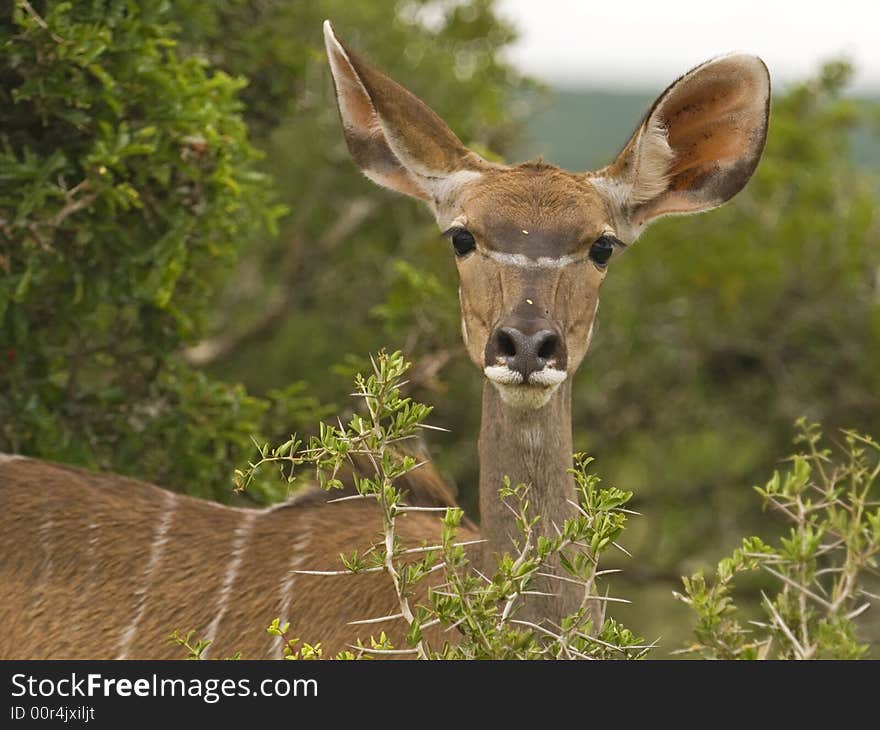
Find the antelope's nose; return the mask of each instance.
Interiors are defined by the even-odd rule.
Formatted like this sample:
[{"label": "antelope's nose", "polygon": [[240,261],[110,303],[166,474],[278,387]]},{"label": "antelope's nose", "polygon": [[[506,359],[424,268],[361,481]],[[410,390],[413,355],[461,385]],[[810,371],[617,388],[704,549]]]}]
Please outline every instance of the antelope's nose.
[{"label": "antelope's nose", "polygon": [[[521,374],[524,382],[528,382],[530,374],[541,370],[552,360],[558,360],[561,353],[560,338],[553,330],[541,329],[529,335],[516,327],[506,326],[497,328],[492,338],[493,359],[487,358],[487,362],[503,361],[509,369]],[[564,365],[557,362],[558,367]]]}]

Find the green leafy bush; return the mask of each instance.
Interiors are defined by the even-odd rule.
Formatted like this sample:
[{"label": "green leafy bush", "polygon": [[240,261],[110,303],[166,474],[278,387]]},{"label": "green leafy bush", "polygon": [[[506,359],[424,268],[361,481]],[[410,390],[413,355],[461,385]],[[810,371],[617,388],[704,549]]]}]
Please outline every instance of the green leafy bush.
[{"label": "green leafy bush", "polygon": [[[402,246],[424,246],[429,238],[411,206],[373,189],[363,196],[360,176],[348,160],[331,95],[319,26],[331,16],[359,42],[369,36],[380,63],[430,81],[436,95],[455,105],[455,127],[477,147],[498,146],[512,135],[510,93],[521,81],[496,54],[513,37],[509,27],[497,21],[491,0],[416,0],[389,8],[380,4],[255,2],[239,0],[221,3],[113,0],[97,3],[16,0],[0,14],[0,419],[0,448],[125,473],[223,500],[230,499],[228,475],[250,447],[249,433],[272,438],[326,413],[319,404],[338,397],[334,379],[313,377],[347,356],[373,348],[371,307],[382,303],[386,261]],[[312,382],[292,403],[278,395],[307,378]],[[279,224],[278,198],[292,205],[292,215]],[[265,485],[247,494],[267,499],[280,496]],[[196,376],[189,366],[214,364],[207,376]],[[196,347],[209,320],[214,337]],[[424,19],[439,9],[445,21],[432,25]],[[422,339],[434,340],[422,321]]]},{"label": "green leafy bush", "polygon": [[201,334],[210,292],[244,240],[271,232],[280,210],[273,202],[268,178],[254,167],[259,155],[249,142],[238,95],[245,82],[178,53],[167,2],[114,2],[103,3],[19,2],[0,19],[0,229],[0,448],[139,475],[206,495],[229,498],[227,475],[248,444],[251,432],[262,432],[272,404],[248,396],[242,388],[211,381],[175,361],[175,351]]},{"label": "green leafy bush", "polygon": [[[758,537],[747,537],[731,556],[719,562],[713,580],[707,581],[701,572],[684,579],[685,593],[675,595],[694,609],[698,620],[695,632],[696,640],[684,651],[721,659],[856,659],[868,652],[868,646],[857,639],[855,619],[879,598],[868,590],[868,579],[877,573],[877,557],[880,552],[880,446],[871,438],[852,431],[844,432],[845,446],[840,447],[841,458],[833,461],[831,450],[823,447],[820,429],[801,420],[798,441],[806,450],[792,457],[786,473],[775,472],[765,486],[755,488],[766,506],[785,517],[791,526],[773,547]],[[748,621],[752,628],[746,629],[739,618],[742,613],[733,597],[734,580],[743,572],[761,570],[771,578],[772,589],[761,590],[762,619]]]},{"label": "green leafy bush", "polygon": [[[607,577],[620,571],[599,566],[618,541],[627,526],[632,493],[600,486],[601,480],[589,472],[591,457],[574,454],[575,499],[572,514],[553,537],[535,536],[541,516],[530,513],[528,485],[505,482],[498,495],[516,515],[519,534],[512,551],[496,557],[493,571],[478,570],[471,552],[482,540],[457,541],[463,513],[460,508],[411,506],[395,482],[420,464],[400,449],[400,443],[419,436],[432,409],[401,394],[409,365],[399,352],[371,359],[372,374],[355,376],[356,393],[364,407],[345,424],[322,424],[306,446],[294,435],[275,449],[263,444],[257,459],[235,474],[239,490],[252,487],[261,471],[276,471],[281,483],[293,483],[304,468],[326,490],[343,487],[337,476],[346,464],[363,464],[353,477],[356,493],[340,498],[376,501],[381,528],[377,542],[340,555],[338,570],[298,571],[328,577],[375,571],[386,574],[397,598],[396,613],[353,622],[363,626],[395,620],[404,623],[405,645],[393,645],[385,631],[335,655],[335,660],[398,656],[425,659],[640,659],[659,644],[647,643],[605,612],[609,604],[629,602],[608,595]],[[839,459],[823,446],[820,428],[801,419],[797,424],[802,452],[790,457],[790,468],[756,489],[764,503],[792,523],[774,546],[756,536],[745,538],[731,556],[720,561],[712,580],[698,572],[684,579],[684,593],[673,595],[693,609],[697,619],[693,640],[679,653],[715,659],[858,659],[869,649],[858,637],[856,621],[880,597],[868,589],[880,552],[880,447],[871,437],[847,430]],[[533,590],[537,578],[574,582],[584,589],[579,608],[556,624],[546,619],[523,620],[516,614]],[[438,544],[404,545],[396,529],[397,519],[411,510],[438,512]],[[755,570],[763,572],[762,617],[750,620],[746,630],[734,593],[735,579]],[[275,618],[266,630],[281,641],[286,659],[325,659],[321,641],[306,644],[293,634],[292,624]],[[210,643],[176,631],[170,639],[197,660]],[[440,641],[428,630],[439,626],[447,630]]]},{"label": "green leafy bush", "polygon": [[[373,371],[368,377],[356,376],[356,395],[362,400],[364,415],[355,414],[346,425],[323,424],[305,449],[294,435],[278,448],[261,447],[260,458],[236,474],[239,488],[246,489],[264,466],[276,466],[284,482],[294,481],[298,467],[313,466],[323,489],[342,487],[336,475],[350,458],[357,455],[374,466],[354,477],[357,494],[343,499],[372,499],[379,505],[382,522],[381,541],[341,556],[340,571],[318,571],[322,576],[371,571],[386,573],[398,599],[398,613],[389,617],[373,617],[358,623],[370,624],[379,619],[396,619],[405,623],[407,647],[393,647],[384,634],[336,657],[346,659],[393,654],[425,659],[538,659],[641,658],[651,647],[605,613],[606,604],[619,600],[599,591],[605,572],[598,567],[601,555],[614,547],[627,521],[626,505],[632,495],[615,488],[599,488],[599,478],[586,472],[592,459],[577,454],[573,470],[578,508],[553,537],[538,537],[534,529],[541,516],[530,511],[527,485],[504,484],[498,494],[516,514],[520,536],[513,551],[499,556],[495,572],[486,575],[475,569],[467,551],[472,544],[457,542],[457,531],[464,514],[460,508],[411,507],[394,482],[419,465],[415,458],[402,453],[394,446],[419,434],[431,409],[400,394],[408,366],[400,353],[382,354],[372,361]],[[557,625],[545,620],[534,622],[519,619],[517,613],[541,576],[576,583],[584,589],[580,606]],[[396,519],[414,509],[442,512],[440,544],[430,546],[406,546],[395,531]],[[284,641],[286,658],[321,658],[321,643],[298,646],[298,640],[289,636],[290,626],[275,620],[267,630]],[[457,627],[456,640],[432,641],[424,632],[435,626]],[[425,578],[441,570],[441,581],[427,588],[427,600],[422,600]],[[193,654],[190,634],[184,647]],[[562,571],[552,568],[557,559]]]}]

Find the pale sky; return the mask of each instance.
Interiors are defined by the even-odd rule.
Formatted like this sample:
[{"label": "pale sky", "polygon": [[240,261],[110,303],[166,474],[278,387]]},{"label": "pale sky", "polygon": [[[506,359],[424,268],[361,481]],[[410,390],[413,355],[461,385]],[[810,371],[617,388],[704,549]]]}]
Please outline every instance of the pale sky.
[{"label": "pale sky", "polygon": [[777,85],[813,74],[821,61],[844,55],[856,64],[855,90],[880,92],[880,0],[733,0],[722,2],[715,0],[499,0],[500,14],[516,23],[521,37],[508,56],[517,67],[545,81],[567,86],[648,88],[662,87],[690,68],[714,56],[734,50],[756,53],[765,60]]}]

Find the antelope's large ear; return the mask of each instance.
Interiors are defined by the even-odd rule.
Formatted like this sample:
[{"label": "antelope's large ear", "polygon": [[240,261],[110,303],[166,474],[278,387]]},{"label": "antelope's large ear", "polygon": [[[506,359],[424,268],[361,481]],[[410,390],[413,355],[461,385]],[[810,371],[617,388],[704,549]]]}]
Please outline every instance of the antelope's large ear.
[{"label": "antelope's large ear", "polygon": [[334,82],[338,106],[346,140],[351,156],[367,177],[380,185],[436,204],[459,185],[476,177],[488,163],[465,147],[438,115],[414,95],[344,47],[337,38],[329,21],[324,21],[325,45]]},{"label": "antelope's large ear", "polygon": [[734,54],[714,59],[694,69],[672,84],[657,100],[614,163],[597,173],[595,179],[599,185],[605,184],[613,203],[634,237],[648,221],[663,214],[700,212],[722,204],[742,189],[756,168],[765,144],[769,114],[770,80],[766,65],[757,56]]}]

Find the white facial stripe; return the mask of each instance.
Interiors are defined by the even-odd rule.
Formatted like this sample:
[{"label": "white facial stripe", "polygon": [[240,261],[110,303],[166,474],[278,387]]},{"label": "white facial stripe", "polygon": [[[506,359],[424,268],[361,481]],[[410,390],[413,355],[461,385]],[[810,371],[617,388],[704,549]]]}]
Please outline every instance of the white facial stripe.
[{"label": "white facial stripe", "polygon": [[577,263],[583,262],[586,258],[582,255],[567,255],[559,257],[545,257],[531,258],[522,254],[514,254],[506,253],[490,250],[480,250],[484,255],[502,264],[524,268],[533,269],[553,269],[562,268]]},{"label": "white facial stripe", "polygon": [[447,224],[441,223],[438,219],[438,223],[443,231],[453,228],[467,228],[468,221],[464,215],[460,215]]},{"label": "white facial stripe", "polygon": [[468,333],[467,326],[465,318],[463,314],[463,307],[462,294],[461,287],[458,287],[458,293],[459,303],[462,314],[460,322],[463,341],[466,347],[468,346]]}]

